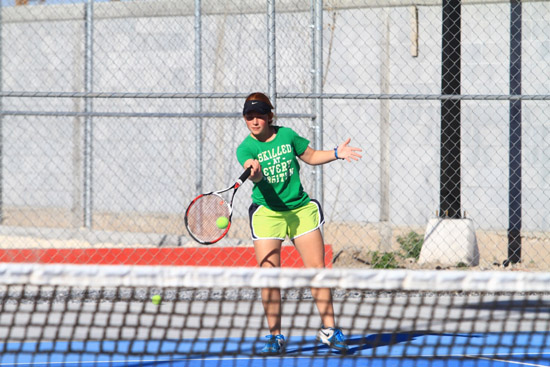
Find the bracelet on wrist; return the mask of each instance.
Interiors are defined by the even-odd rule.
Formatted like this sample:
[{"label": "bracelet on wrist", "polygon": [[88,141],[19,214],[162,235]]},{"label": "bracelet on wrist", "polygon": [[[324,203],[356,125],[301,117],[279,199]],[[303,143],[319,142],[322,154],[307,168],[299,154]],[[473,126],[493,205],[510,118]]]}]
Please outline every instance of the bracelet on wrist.
[{"label": "bracelet on wrist", "polygon": [[340,158],[338,155],[338,151],[337,153],[338,147],[335,147],[334,150],[334,154],[337,160],[343,160],[343,158]]}]

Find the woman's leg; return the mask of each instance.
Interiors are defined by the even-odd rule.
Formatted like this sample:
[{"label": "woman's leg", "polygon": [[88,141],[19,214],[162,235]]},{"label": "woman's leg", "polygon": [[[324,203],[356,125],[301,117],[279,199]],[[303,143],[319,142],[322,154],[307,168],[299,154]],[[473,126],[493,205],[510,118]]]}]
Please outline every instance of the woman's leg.
[{"label": "woman's leg", "polygon": [[[325,264],[325,255],[323,238],[320,230],[317,229],[313,231],[300,236],[293,240],[296,248],[300,254],[306,268],[324,268]],[[331,290],[330,288],[312,288],[311,291],[320,314],[322,322],[324,327],[335,327],[334,312]]]},{"label": "woman's leg", "polygon": [[[271,335],[277,335],[281,334],[281,294],[279,288],[263,288],[261,291],[262,301],[268,324]],[[281,263],[281,249],[282,241],[275,239],[264,239],[260,240],[255,240],[254,243],[255,252],[257,261],[260,268],[267,268],[280,267]]]}]

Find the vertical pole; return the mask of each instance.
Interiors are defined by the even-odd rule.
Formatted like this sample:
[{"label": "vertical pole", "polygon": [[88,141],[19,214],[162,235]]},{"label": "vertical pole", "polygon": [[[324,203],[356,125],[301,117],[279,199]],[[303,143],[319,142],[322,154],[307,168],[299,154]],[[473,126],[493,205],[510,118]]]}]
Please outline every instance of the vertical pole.
[{"label": "vertical pole", "polygon": [[[390,101],[386,99],[381,99],[380,102],[380,197],[380,226],[379,230],[380,234],[380,250],[384,252],[390,252],[392,247],[391,239],[390,210]],[[381,94],[389,94],[390,90],[390,16],[388,11],[386,11],[380,58],[380,76]]]},{"label": "vertical pole", "polygon": [[[440,177],[440,216],[455,219],[461,218],[461,107],[460,100],[441,100],[441,138]],[[442,95],[459,95],[461,91],[461,0],[444,0],[442,13]]]},{"label": "vertical pole", "polygon": [[[311,87],[310,89],[311,93],[315,93],[315,82],[316,74],[315,70],[316,62],[316,22],[315,18],[316,14],[316,0],[310,0],[310,28],[311,46],[310,44],[311,50],[311,62],[310,66],[311,80]],[[312,98],[311,103],[311,111],[315,111],[315,102]],[[312,127],[314,124],[315,120],[316,119],[312,118]]]},{"label": "vertical pole", "polygon": [[274,107],[276,108],[276,21],[275,16],[276,18],[275,0],[268,0],[267,19],[267,30],[268,52],[267,58],[268,64],[268,94],[271,101]]},{"label": "vertical pole", "polygon": [[[321,96],[323,92],[323,57],[323,0],[317,0],[315,6],[315,34],[314,85],[314,91],[318,96],[315,100],[315,115],[316,115],[314,127],[314,149],[319,150],[323,150],[323,101]],[[323,169],[321,164],[314,167],[315,173],[315,188],[314,190],[316,199],[323,205],[324,204],[323,185]]]},{"label": "vertical pole", "polygon": [[[85,97],[84,104],[85,119],[84,126],[84,190],[83,194],[84,198],[83,202],[84,208],[84,227],[90,229],[92,226],[92,183],[93,167],[92,163],[93,147],[93,122],[90,114],[93,109],[93,103],[92,98]],[[93,4],[94,0],[87,0],[85,7],[85,67],[84,78],[85,92],[89,93],[93,91]]]},{"label": "vertical pole", "polygon": [[[195,16],[194,14],[195,23],[195,93],[202,93],[202,35],[201,0],[195,0]],[[196,175],[195,186],[196,192],[203,192],[203,130],[203,119],[199,116],[195,121],[196,147]],[[202,98],[195,98],[195,111],[198,113],[202,112]]]},{"label": "vertical pole", "polygon": [[[3,109],[3,97],[0,97],[0,224],[2,224],[4,216],[3,195],[3,137],[3,124],[4,120]],[[3,67],[3,21],[2,17],[3,7],[2,0],[0,0],[0,90],[3,90],[3,75],[2,71]]]},{"label": "vertical pole", "polygon": [[[521,189],[522,179],[521,161],[522,129],[522,105],[521,100],[510,100],[509,107],[509,118],[510,122],[509,131],[509,216],[508,239],[508,258],[503,264],[516,263],[521,261],[521,234],[522,214],[521,199],[522,193]],[[522,33],[522,7],[521,0],[511,0],[510,35],[510,95],[521,95],[521,67],[522,45],[521,41]]]}]

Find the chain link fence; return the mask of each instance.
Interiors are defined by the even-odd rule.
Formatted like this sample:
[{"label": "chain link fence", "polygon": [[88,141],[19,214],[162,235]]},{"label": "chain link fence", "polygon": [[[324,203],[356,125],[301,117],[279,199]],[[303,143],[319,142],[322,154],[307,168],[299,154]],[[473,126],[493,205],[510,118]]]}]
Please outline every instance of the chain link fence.
[{"label": "chain link fence", "polygon": [[[515,267],[538,270],[550,269],[548,102],[550,98],[550,3],[545,1],[431,1],[381,0],[364,2],[349,0],[231,1],[181,0],[75,1],[49,0],[26,3],[3,1],[0,16],[1,153],[0,184],[1,194],[0,261],[209,265],[255,265],[247,217],[251,186],[249,182],[237,193],[233,225],[228,237],[210,248],[193,243],[185,230],[183,218],[186,206],[198,193],[226,187],[241,171],[234,152],[248,132],[240,114],[244,98],[253,90],[268,93],[276,104],[277,123],[294,129],[318,148],[331,149],[351,136],[351,145],[363,148],[363,160],[354,163],[334,162],[318,168],[302,164],[302,180],[309,195],[322,201],[327,221],[324,230],[330,266],[391,268],[476,267],[489,270],[510,263]],[[289,243],[287,266],[300,266]],[[470,247],[474,252],[470,262],[459,255]],[[439,251],[443,257],[429,257]]]}]

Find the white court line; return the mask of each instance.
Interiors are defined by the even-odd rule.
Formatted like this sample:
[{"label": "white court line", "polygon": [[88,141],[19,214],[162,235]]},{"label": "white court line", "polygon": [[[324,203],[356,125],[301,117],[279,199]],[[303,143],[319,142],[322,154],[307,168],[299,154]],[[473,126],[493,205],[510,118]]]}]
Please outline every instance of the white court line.
[{"label": "white court line", "polygon": [[360,358],[371,358],[368,356],[357,356],[351,355],[348,357],[337,354],[302,355],[298,355],[294,356],[285,354],[278,356],[257,356],[229,357],[188,358],[175,358],[153,359],[139,359],[103,360],[72,361],[58,362],[42,362],[38,361],[32,362],[0,362],[0,366],[5,365],[60,365],[71,364],[76,365],[89,363],[100,364],[104,364],[108,363],[112,364],[123,363],[133,363],[156,362],[167,362],[190,361],[218,361],[222,360],[227,361],[235,361],[244,360],[248,361],[253,360],[298,359],[334,358],[342,359],[351,358],[355,359]]},{"label": "white court line", "polygon": [[[243,360],[247,361],[256,360],[292,359],[296,360],[301,359],[315,359],[320,357],[325,358],[335,358],[342,359],[342,356],[336,355],[312,356],[282,356],[250,358],[246,357],[234,358],[193,358],[171,359],[146,359],[124,360],[117,360],[99,361],[95,360],[85,361],[51,362],[32,362],[0,363],[0,366],[5,365],[19,365],[23,366],[42,365],[80,365],[89,363],[98,364],[104,364],[108,363],[114,365],[122,363],[140,363],[163,362],[179,362],[188,361],[204,362],[225,360],[226,361],[236,361]],[[502,359],[474,356],[462,355],[463,358],[477,359],[531,367],[550,367],[550,364],[536,364],[523,362],[513,361]],[[387,356],[387,358],[403,358],[408,359],[407,357],[399,356]],[[369,356],[362,356],[358,358],[369,358]],[[423,356],[427,358],[431,356]],[[452,357],[450,355],[446,357]]]},{"label": "white court line", "polygon": [[253,360],[298,359],[312,359],[321,357],[324,358],[335,358],[342,359],[342,356],[336,355],[322,355],[302,356],[304,355],[296,356],[288,356],[284,355],[282,356],[258,357],[219,358],[187,358],[165,359],[147,359],[99,361],[95,360],[83,361],[55,362],[30,362],[0,363],[0,366],[5,365],[20,365],[24,366],[37,365],[66,365],[70,364],[77,365],[90,363],[97,364],[103,364],[107,363],[112,364],[125,363],[137,363],[160,362],[175,362],[192,361],[203,362],[218,361],[222,360],[227,361],[236,361],[243,360],[248,361]]},{"label": "white court line", "polygon": [[173,361],[170,359],[160,359],[142,360],[138,359],[136,360],[130,360],[108,361],[99,361],[95,360],[85,361],[80,361],[58,362],[26,362],[0,363],[0,366],[5,365],[24,365],[28,366],[33,365],[52,365],[79,364],[92,363],[96,364],[111,363],[129,363],[152,362],[164,362]]},{"label": "white court line", "polygon": [[[194,358],[134,359],[106,360],[73,361],[57,362],[42,362],[38,361],[32,362],[0,362],[0,366],[7,365],[13,366],[18,365],[24,366],[41,365],[78,365],[90,363],[99,364],[143,363],[160,362],[207,361],[205,362],[225,360],[226,361],[236,361],[243,360],[247,361],[256,360],[295,359],[293,360],[304,359],[331,358],[345,359],[349,358],[352,359],[373,358],[388,359],[401,358],[405,359],[428,358],[466,358],[493,361],[523,366],[536,367],[550,367],[550,364],[537,364],[518,361],[512,361],[504,359],[487,357],[482,354],[476,355],[458,354],[436,355],[434,354],[409,356],[400,354],[394,355],[391,354],[383,356],[361,355],[356,355],[352,354],[348,357],[337,354],[298,355],[295,356],[284,354],[279,356],[259,357],[252,356],[236,357],[224,357]],[[536,356],[548,354],[548,352],[530,353],[511,353],[510,356],[518,355],[525,356]]]},{"label": "white court line", "polygon": [[501,359],[492,358],[484,357],[466,356],[466,357],[474,359],[479,359],[491,361],[496,361],[505,363],[510,364],[514,364],[523,366],[540,367],[549,367],[550,365],[548,364],[544,365],[538,364],[528,363],[524,362],[512,361]]}]

